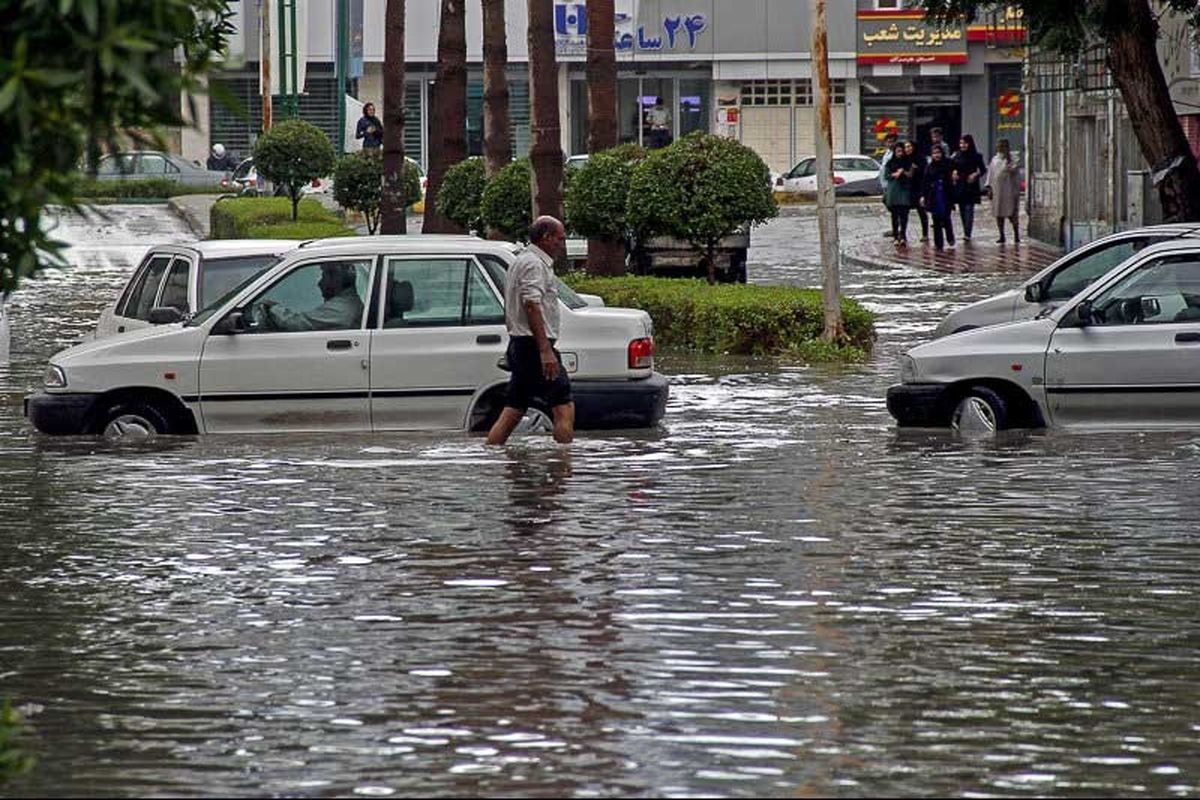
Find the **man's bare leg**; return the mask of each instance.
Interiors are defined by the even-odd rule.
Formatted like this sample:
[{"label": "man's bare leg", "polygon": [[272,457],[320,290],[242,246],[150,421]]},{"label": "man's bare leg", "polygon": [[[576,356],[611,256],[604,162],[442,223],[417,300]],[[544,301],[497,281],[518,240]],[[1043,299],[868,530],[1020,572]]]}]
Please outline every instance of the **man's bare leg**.
[{"label": "man's bare leg", "polygon": [[573,402],[552,407],[554,425],[553,438],[560,444],[570,444],[573,440],[575,417],[575,407]]},{"label": "man's bare leg", "polygon": [[490,445],[501,445],[505,444],[510,435],[525,415],[525,410],[512,408],[506,406],[489,432],[486,443]]}]

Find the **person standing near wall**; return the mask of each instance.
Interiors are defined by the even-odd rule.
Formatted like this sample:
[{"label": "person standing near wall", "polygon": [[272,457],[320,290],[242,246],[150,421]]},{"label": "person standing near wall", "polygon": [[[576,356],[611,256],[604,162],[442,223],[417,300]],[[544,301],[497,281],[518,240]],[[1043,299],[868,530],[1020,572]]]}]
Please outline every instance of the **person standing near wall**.
[{"label": "person standing near wall", "polygon": [[[927,164],[925,160],[918,152],[914,142],[909,140],[904,143],[905,153],[913,165],[913,174],[911,182],[914,195],[918,195],[924,182]],[[927,243],[929,234],[929,214],[919,202],[915,204],[921,226],[921,243]]]},{"label": "person standing near wall", "polygon": [[919,201],[930,215],[933,228],[935,249],[941,253],[944,246],[953,249],[955,245],[952,217],[954,199],[954,188],[951,162],[943,154],[943,150],[936,148],[931,153],[931,160],[927,167]]},{"label": "person standing near wall", "polygon": [[992,158],[989,170],[989,193],[991,197],[992,213],[996,220],[999,231],[998,244],[1005,244],[1004,220],[1009,220],[1012,227],[1014,245],[1020,243],[1018,222],[1020,187],[1020,170],[1019,165],[1013,156],[1007,139],[1002,138],[997,142],[996,155]]},{"label": "person standing near wall", "polygon": [[381,150],[383,143],[383,126],[381,120],[376,116],[374,103],[366,103],[363,108],[363,113],[357,124],[356,133],[356,139],[363,139],[363,150]]},{"label": "person standing near wall", "polygon": [[[894,133],[888,133],[883,141],[885,150],[880,160],[881,165],[878,178],[880,187],[883,191],[882,200],[890,216],[891,211],[886,192],[889,180],[888,165],[893,156],[898,136]],[[890,231],[884,235],[895,240],[895,227],[893,223]]]},{"label": "person standing near wall", "polygon": [[963,241],[970,241],[972,237],[975,208],[981,202],[983,181],[987,173],[987,168],[971,134],[964,134],[960,139],[958,149],[951,158],[956,195],[962,225]]},{"label": "person standing near wall", "polygon": [[913,200],[912,188],[913,164],[906,154],[905,147],[901,142],[894,146],[893,155],[886,165],[887,183],[884,194],[884,202],[891,211],[892,231],[896,246],[900,248],[907,247],[907,228],[910,210]]}]

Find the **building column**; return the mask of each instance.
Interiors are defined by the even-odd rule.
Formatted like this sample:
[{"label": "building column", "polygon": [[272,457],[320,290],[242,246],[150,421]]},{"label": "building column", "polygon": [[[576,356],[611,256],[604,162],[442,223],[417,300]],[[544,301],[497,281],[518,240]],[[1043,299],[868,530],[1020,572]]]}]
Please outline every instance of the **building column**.
[{"label": "building column", "polygon": [[862,138],[863,120],[861,107],[860,86],[857,78],[846,78],[845,83],[845,153],[862,153]]},{"label": "building column", "polygon": [[208,75],[199,76],[200,92],[194,96],[196,113],[196,119],[191,119],[187,93],[183,92],[180,99],[182,115],[185,123],[180,132],[180,155],[188,161],[198,161],[203,164],[209,155],[210,145],[210,110],[211,98],[207,91],[208,83]]}]

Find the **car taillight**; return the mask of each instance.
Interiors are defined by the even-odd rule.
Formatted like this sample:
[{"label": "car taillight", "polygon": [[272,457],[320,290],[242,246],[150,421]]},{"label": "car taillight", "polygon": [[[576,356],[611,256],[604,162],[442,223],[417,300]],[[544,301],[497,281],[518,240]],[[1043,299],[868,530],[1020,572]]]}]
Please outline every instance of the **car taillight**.
[{"label": "car taillight", "polygon": [[844,178],[835,175],[833,178],[834,185],[841,185],[846,182]]},{"label": "car taillight", "polygon": [[654,339],[652,337],[635,339],[629,343],[628,350],[628,368],[633,369],[643,369],[652,368],[655,349]]}]

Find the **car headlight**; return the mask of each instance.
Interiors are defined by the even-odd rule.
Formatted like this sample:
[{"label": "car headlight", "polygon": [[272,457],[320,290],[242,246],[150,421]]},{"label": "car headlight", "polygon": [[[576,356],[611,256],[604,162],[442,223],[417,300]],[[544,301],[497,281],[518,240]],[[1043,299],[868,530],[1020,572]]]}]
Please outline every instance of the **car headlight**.
[{"label": "car headlight", "polygon": [[900,367],[900,381],[903,383],[912,383],[916,381],[918,371],[916,361],[910,356],[906,355],[902,357]]},{"label": "car headlight", "polygon": [[51,365],[47,367],[44,377],[44,386],[47,388],[64,388],[68,385],[65,373],[59,366]]}]

